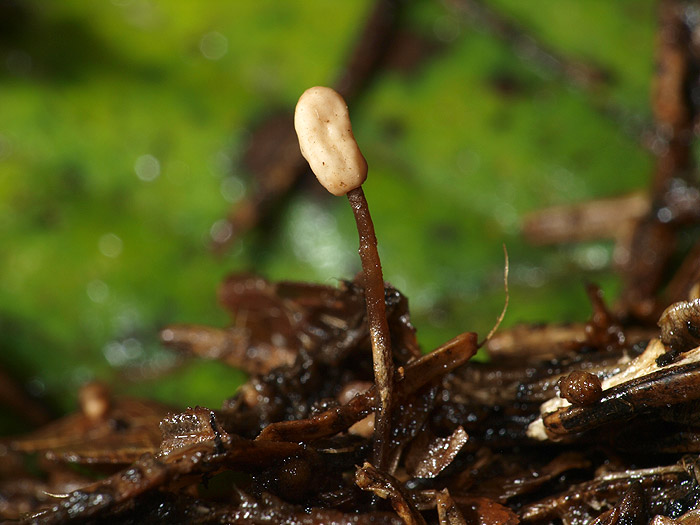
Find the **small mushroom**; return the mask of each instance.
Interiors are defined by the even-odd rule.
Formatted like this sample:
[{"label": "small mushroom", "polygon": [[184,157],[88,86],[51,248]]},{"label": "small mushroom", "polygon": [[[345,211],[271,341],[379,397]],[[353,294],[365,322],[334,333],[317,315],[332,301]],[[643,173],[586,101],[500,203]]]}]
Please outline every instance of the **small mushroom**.
[{"label": "small mushroom", "polygon": [[660,338],[662,342],[669,350],[656,361],[659,366],[665,366],[675,361],[679,355],[692,349],[700,346],[700,299],[674,303],[664,310],[658,322],[661,332]]},{"label": "small mushroom", "polygon": [[375,427],[374,463],[381,469],[386,468],[387,456],[386,452],[390,439],[390,424],[394,371],[385,303],[385,289],[375,232],[368,205],[361,186],[367,175],[367,164],[355,140],[346,103],[340,94],[328,87],[312,87],[304,92],[298,101],[295,112],[295,127],[299,140],[301,151],[321,184],[331,193],[338,196],[347,195],[356,220],[359,237],[359,252],[362,263],[368,322],[372,347],[375,381],[379,391],[381,404]]},{"label": "small mushroom", "polygon": [[107,387],[103,384],[98,382],[89,382],[81,387],[79,394],[79,402],[82,413],[89,419],[93,421],[98,421],[106,418],[107,414],[110,412],[112,403],[111,398],[111,394]]},{"label": "small mushroom", "polygon": [[558,383],[561,397],[569,401],[572,405],[583,406],[592,404],[598,401],[602,396],[602,388],[600,379],[594,374],[580,370],[575,370],[566,376],[561,378]]}]

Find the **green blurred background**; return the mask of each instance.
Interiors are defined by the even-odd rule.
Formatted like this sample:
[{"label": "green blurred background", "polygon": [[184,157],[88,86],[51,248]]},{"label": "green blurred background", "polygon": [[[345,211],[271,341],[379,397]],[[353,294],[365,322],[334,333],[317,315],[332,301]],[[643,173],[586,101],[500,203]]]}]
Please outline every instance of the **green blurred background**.
[{"label": "green blurred background", "polygon": [[[336,79],[372,5],[370,1],[334,2],[327,0],[209,2],[137,0],[36,2],[1,0],[0,25],[0,366],[58,413],[75,408],[77,387],[91,378],[106,380],[120,393],[142,395],[181,405],[217,406],[234,392],[244,375],[217,363],[193,360],[181,363],[157,344],[157,329],[173,321],[225,325],[229,320],[216,304],[215,287],[229,271],[252,270],[274,280],[304,280],[332,284],[359,270],[353,218],[346,202],[304,185],[280,205],[271,229],[251,232],[219,259],[209,251],[212,227],[248,192],[250,176],[239,164],[255,125],[277,109],[291,110],[303,89]],[[371,168],[365,190],[373,213],[386,277],[408,296],[421,343],[426,350],[467,329],[487,333],[503,305],[503,242],[511,254],[510,304],[504,327],[522,321],[574,320],[587,318],[584,279],[597,281],[612,298],[619,287],[609,267],[612,245],[604,242],[545,248],[531,248],[518,236],[522,215],[537,208],[623,193],[648,184],[653,159],[640,145],[636,130],[651,119],[648,98],[653,63],[654,3],[647,0],[489,0],[488,5],[521,25],[529,34],[563,55],[610,72],[610,81],[585,89],[519,52],[504,40],[437,1],[417,0],[407,7],[402,29],[434,45],[435,52],[411,71],[385,70],[351,109],[355,133]]]}]

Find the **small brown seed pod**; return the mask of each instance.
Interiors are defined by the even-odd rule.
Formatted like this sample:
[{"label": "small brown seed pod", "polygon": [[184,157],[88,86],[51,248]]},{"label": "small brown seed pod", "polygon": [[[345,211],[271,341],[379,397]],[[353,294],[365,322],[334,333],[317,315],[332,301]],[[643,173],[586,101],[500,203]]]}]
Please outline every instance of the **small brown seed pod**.
[{"label": "small brown seed pod", "polygon": [[573,405],[589,405],[598,401],[602,396],[602,388],[600,380],[596,375],[588,372],[578,370],[572,372],[559,380],[558,384],[560,391],[560,396],[568,401]]}]

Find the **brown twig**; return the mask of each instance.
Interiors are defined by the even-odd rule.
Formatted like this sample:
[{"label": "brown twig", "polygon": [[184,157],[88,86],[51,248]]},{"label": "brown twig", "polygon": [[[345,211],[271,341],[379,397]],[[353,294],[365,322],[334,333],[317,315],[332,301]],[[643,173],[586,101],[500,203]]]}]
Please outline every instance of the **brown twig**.
[{"label": "brown twig", "polygon": [[655,297],[664,281],[664,272],[674,252],[678,223],[685,218],[679,216],[678,199],[674,188],[680,184],[687,185],[694,166],[691,149],[694,122],[697,114],[697,109],[690,96],[690,92],[698,77],[699,60],[691,50],[692,32],[686,12],[691,7],[678,0],[663,0],[659,7],[659,28],[657,36],[656,65],[652,104],[657,128],[656,165],[651,188],[651,208],[647,215],[637,224],[629,248],[629,255],[623,266],[624,287],[620,302],[621,313],[647,321],[655,321],[664,305],[659,305]]},{"label": "brown twig", "polygon": [[522,231],[529,242],[539,245],[584,241],[594,239],[612,239],[619,240],[627,237],[637,221],[648,213],[650,206],[648,195],[636,192],[618,197],[593,200],[574,205],[560,206],[539,210],[527,215],[523,222]]},{"label": "brown twig", "polygon": [[599,66],[595,66],[567,57],[540,41],[513,20],[488,6],[480,0],[446,0],[445,2],[451,10],[472,20],[474,26],[487,30],[510,45],[518,54],[531,60],[541,68],[555,73],[578,87],[589,89],[597,88],[609,82],[611,74]]},{"label": "brown twig", "polygon": [[623,132],[646,149],[653,147],[653,130],[651,124],[605,96],[604,89],[611,84],[614,79],[612,73],[604,66],[568,56],[542,40],[536,33],[523,26],[519,21],[500,11],[482,0],[442,0],[448,9],[469,23],[476,30],[485,32],[504,42],[520,58],[532,64],[537,68],[558,78],[588,95],[591,107],[606,118],[618,124]]}]

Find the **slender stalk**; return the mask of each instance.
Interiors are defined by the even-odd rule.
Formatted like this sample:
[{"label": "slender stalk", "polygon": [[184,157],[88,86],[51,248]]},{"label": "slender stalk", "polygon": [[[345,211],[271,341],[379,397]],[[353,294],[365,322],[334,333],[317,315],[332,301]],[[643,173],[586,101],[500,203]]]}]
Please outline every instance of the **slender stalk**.
[{"label": "slender stalk", "polygon": [[386,314],[384,283],[374,227],[364,193],[361,186],[346,193],[356,221],[359,235],[359,250],[363,271],[367,313],[373,356],[373,363],[375,379],[379,393],[381,406],[375,420],[373,462],[378,469],[385,469],[388,456],[387,451],[391,437],[391,420],[394,370],[389,330]]},{"label": "slender stalk", "polygon": [[376,237],[367,202],[361,187],[367,176],[367,163],[358,146],[353,135],[347,105],[341,95],[330,88],[317,86],[305,91],[300,98],[295,110],[295,126],[299,140],[300,149],[321,184],[331,193],[338,196],[347,195],[356,220],[359,237],[359,253],[362,263],[368,323],[372,347],[375,381],[380,399],[380,408],[375,417],[373,461],[376,468],[386,471],[391,433],[391,412],[394,372],[388,324],[386,317],[384,284]]}]

